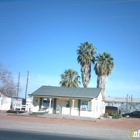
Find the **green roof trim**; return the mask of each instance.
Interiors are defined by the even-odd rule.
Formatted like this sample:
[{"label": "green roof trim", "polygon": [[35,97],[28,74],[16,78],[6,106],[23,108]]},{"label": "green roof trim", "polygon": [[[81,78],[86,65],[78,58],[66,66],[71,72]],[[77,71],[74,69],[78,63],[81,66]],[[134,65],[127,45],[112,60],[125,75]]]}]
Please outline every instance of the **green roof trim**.
[{"label": "green roof trim", "polygon": [[101,91],[101,88],[76,88],[64,87],[48,86],[41,86],[40,88],[33,92],[34,93],[29,94],[29,96],[43,96],[56,97],[60,97],[75,98],[91,98],[89,99],[97,98],[99,95]]}]

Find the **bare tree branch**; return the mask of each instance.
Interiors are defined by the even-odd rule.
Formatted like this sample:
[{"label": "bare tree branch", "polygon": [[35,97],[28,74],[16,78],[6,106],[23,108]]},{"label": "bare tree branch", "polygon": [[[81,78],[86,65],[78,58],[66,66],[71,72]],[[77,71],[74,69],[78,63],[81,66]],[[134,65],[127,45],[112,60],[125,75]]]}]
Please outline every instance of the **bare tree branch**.
[{"label": "bare tree branch", "polygon": [[10,96],[16,95],[16,86],[14,82],[14,79],[11,72],[0,63],[0,92],[5,95]]}]

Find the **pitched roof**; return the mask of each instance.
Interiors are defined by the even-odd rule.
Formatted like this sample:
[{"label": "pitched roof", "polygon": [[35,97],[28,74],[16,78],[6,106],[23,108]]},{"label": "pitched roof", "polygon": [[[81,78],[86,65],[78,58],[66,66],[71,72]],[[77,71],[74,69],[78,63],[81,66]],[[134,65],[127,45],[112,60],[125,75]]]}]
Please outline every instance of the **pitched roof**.
[{"label": "pitched roof", "polygon": [[44,96],[59,97],[80,98],[88,98],[92,99],[93,98],[97,98],[101,91],[101,88],[75,88],[63,87],[47,86],[41,86],[40,88],[35,91],[31,94],[28,95],[33,96]]}]

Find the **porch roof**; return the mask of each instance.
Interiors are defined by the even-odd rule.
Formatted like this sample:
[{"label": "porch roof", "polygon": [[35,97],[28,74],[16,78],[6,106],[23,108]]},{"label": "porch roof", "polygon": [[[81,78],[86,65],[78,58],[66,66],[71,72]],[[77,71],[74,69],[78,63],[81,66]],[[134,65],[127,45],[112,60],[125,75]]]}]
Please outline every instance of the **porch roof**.
[{"label": "porch roof", "polygon": [[88,98],[92,99],[93,98],[97,98],[101,91],[101,88],[75,88],[63,87],[47,86],[41,86],[40,88],[33,92],[34,93],[29,94],[29,96],[42,96],[57,97],[61,97],[76,98]]}]

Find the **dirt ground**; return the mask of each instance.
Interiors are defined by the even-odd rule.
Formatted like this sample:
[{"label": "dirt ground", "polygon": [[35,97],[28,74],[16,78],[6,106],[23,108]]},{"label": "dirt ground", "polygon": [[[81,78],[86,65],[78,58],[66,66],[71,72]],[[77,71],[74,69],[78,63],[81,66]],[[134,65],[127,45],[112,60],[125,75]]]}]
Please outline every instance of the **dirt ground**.
[{"label": "dirt ground", "polygon": [[84,121],[74,120],[58,119],[46,118],[31,116],[21,116],[14,114],[10,114],[10,115],[4,112],[0,111],[0,120],[9,120],[17,122],[17,121],[24,122],[29,122],[36,123],[36,122],[45,124],[54,124],[69,125],[80,126],[97,127],[104,128],[126,130],[131,130],[133,127],[135,131],[140,129],[140,119],[133,118],[125,119],[127,118],[115,119],[109,119],[101,118],[103,119],[98,119],[95,121]]}]

